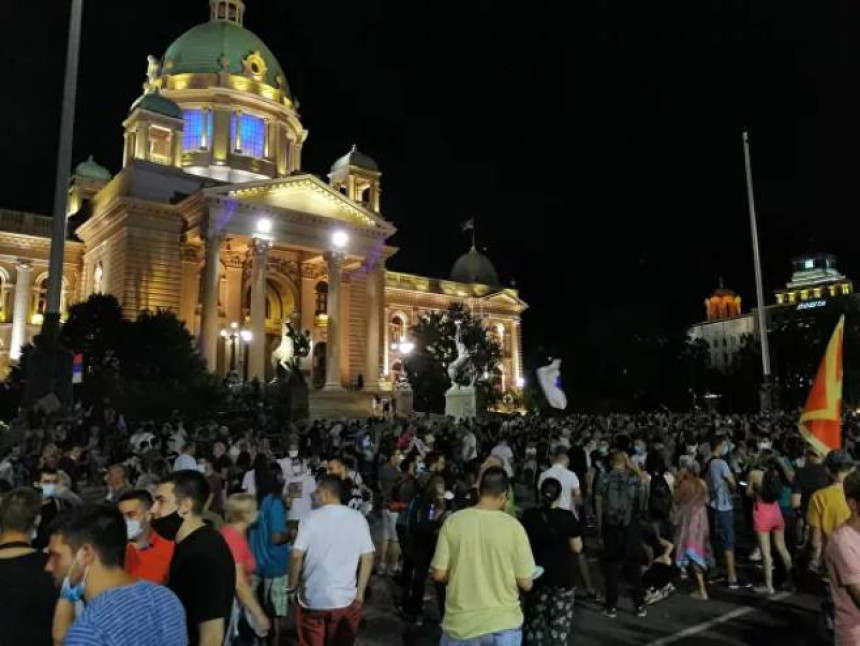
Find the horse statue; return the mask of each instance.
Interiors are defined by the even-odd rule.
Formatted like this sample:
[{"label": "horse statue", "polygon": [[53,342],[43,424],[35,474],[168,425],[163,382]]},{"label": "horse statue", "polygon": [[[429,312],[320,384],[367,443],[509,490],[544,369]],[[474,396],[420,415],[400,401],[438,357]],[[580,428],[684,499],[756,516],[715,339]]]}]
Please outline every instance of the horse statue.
[{"label": "horse statue", "polygon": [[280,377],[289,377],[295,374],[299,374],[299,368],[300,360],[308,355],[310,351],[310,334],[308,330],[303,333],[296,330],[290,321],[285,321],[283,325],[281,342],[277,348],[272,352],[271,361],[276,374]]},{"label": "horse statue", "polygon": [[458,321],[454,340],[458,355],[456,359],[448,366],[447,371],[453,385],[458,388],[463,387],[473,387],[477,379],[477,372],[470,352],[462,340],[461,327]]}]

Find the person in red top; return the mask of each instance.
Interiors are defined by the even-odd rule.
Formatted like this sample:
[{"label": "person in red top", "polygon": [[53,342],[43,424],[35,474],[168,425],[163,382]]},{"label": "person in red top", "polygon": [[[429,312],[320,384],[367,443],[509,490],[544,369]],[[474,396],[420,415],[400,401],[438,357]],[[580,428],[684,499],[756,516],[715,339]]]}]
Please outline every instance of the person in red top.
[{"label": "person in red top", "polygon": [[126,549],[125,568],[127,574],[133,579],[150,581],[162,585],[166,583],[175,545],[173,541],[163,538],[151,526],[153,498],[147,490],[133,490],[122,494],[118,502],[118,508],[125,518],[128,540]]},{"label": "person in red top", "polygon": [[244,637],[254,637],[247,631],[252,630],[259,637],[265,637],[271,629],[271,623],[258,601],[253,588],[253,578],[256,568],[256,562],[246,536],[248,527],[256,521],[258,513],[256,497],[250,494],[240,493],[231,495],[227,500],[225,505],[226,523],[220,531],[228,546],[236,564],[236,597],[229,627],[226,635],[228,644],[235,642],[240,635]]}]

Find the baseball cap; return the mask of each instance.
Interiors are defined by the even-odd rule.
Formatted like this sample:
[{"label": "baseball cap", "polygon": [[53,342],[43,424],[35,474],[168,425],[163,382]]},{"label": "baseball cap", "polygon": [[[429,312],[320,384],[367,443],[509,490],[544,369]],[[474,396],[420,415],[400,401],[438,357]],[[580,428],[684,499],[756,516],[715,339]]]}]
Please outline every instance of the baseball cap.
[{"label": "baseball cap", "polygon": [[839,449],[830,451],[825,458],[825,465],[829,471],[839,471],[854,465],[854,460],[848,452],[844,450]]}]

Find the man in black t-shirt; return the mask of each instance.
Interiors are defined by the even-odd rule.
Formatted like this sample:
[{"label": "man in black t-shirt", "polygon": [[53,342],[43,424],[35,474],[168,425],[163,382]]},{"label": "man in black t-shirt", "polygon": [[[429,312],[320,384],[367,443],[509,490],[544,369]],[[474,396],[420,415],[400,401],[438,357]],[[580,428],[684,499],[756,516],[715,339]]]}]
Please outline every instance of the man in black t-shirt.
[{"label": "man in black t-shirt", "polygon": [[210,491],[206,476],[196,471],[185,470],[174,472],[158,486],[152,511],[157,520],[152,525],[164,538],[176,541],[167,584],[179,598],[185,608],[190,644],[219,646],[223,643],[236,589],[236,571],[233,557],[225,541],[217,531],[204,523],[202,516]]},{"label": "man in black t-shirt", "polygon": [[50,575],[44,571],[46,558],[44,554],[30,547],[30,539],[42,507],[40,495],[30,488],[18,488],[5,494],[0,505],[0,583],[0,642],[5,646],[48,646],[52,645],[51,628],[57,597],[57,590]]}]

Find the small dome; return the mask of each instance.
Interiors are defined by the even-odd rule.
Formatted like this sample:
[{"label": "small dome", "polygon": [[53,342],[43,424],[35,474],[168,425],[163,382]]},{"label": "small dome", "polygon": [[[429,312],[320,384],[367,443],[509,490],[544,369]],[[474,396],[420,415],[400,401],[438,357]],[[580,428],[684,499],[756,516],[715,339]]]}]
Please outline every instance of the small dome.
[{"label": "small dome", "polygon": [[163,58],[163,74],[170,76],[188,73],[217,73],[223,69],[236,76],[245,73],[245,61],[253,54],[263,62],[262,81],[273,87],[281,89],[290,97],[289,88],[282,68],[276,57],[260,38],[239,24],[225,21],[211,21],[193,27],[178,38],[167,48]]},{"label": "small dome", "polygon": [[132,109],[139,108],[158,114],[178,119],[183,119],[183,112],[179,105],[157,92],[146,93],[133,104]]},{"label": "small dome", "polygon": [[354,143],[350,152],[335,161],[332,167],[332,171],[334,171],[350,165],[364,169],[378,172],[379,168],[376,162],[370,157],[359,151]]},{"label": "small dome", "polygon": [[474,283],[491,286],[498,286],[500,283],[496,270],[491,261],[484,255],[479,252],[473,247],[469,252],[461,256],[455,263],[451,272],[451,280],[457,282],[470,284]]},{"label": "small dome", "polygon": [[716,297],[720,298],[723,297],[737,297],[737,295],[734,291],[730,289],[725,287],[724,282],[722,278],[720,278],[718,288],[711,294],[711,298]]},{"label": "small dome", "polygon": [[103,181],[107,181],[111,179],[111,174],[106,168],[95,162],[93,157],[91,154],[86,161],[82,162],[76,166],[74,174],[80,177]]}]

